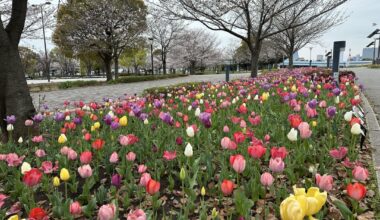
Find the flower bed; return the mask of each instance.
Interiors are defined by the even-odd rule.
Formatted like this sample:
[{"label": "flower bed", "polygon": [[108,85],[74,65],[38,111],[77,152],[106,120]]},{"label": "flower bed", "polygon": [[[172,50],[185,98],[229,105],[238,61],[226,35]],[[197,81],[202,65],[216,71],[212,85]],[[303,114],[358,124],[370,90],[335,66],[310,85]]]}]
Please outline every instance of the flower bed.
[{"label": "flower bed", "polygon": [[[363,130],[358,112],[352,112],[352,106],[360,105],[360,87],[355,84],[353,75],[348,73],[341,75],[341,83],[337,88],[327,74],[315,74],[319,69],[286,70],[267,74],[254,80],[241,80],[228,83],[204,83],[172,88],[169,93],[160,95],[152,91],[143,98],[130,98],[102,103],[65,103],[64,109],[75,106],[77,110],[58,112],[44,112],[25,122],[32,134],[33,127],[38,127],[41,133],[0,146],[0,219],[26,217],[32,219],[92,219],[109,220],[117,218],[126,219],[248,219],[252,216],[262,219],[301,219],[314,217],[320,219],[352,219],[358,217],[365,219],[375,219],[379,214],[377,186],[371,163],[370,150],[359,145]],[[11,134],[15,118],[9,116],[6,120]]]}]

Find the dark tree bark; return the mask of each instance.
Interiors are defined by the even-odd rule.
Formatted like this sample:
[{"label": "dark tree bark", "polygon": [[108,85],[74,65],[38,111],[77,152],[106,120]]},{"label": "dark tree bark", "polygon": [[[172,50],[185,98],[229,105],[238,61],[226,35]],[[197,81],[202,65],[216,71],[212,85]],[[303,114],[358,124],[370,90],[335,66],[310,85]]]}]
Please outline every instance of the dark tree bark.
[{"label": "dark tree bark", "polygon": [[27,130],[24,124],[25,120],[31,118],[35,113],[35,109],[30,95],[18,49],[18,46],[22,32],[24,27],[27,9],[27,0],[12,0],[12,12],[10,20],[5,29],[3,23],[0,19],[0,124],[3,137],[2,136],[3,141],[7,141],[8,133],[6,130],[6,123],[4,120],[7,115],[16,115],[16,122],[14,125],[13,137],[17,139],[21,136],[27,136]]},{"label": "dark tree bark", "polygon": [[110,81],[113,80],[112,72],[111,68],[113,59],[112,55],[107,53],[102,53],[100,54],[99,54],[104,64],[104,70],[106,74],[106,81]]},{"label": "dark tree bark", "polygon": [[115,75],[115,79],[118,79],[119,77],[119,58],[117,57],[115,57],[114,60]]},{"label": "dark tree bark", "polygon": [[167,64],[166,57],[166,53],[163,49],[161,53],[162,59],[163,74],[166,75],[167,73],[166,68]]}]

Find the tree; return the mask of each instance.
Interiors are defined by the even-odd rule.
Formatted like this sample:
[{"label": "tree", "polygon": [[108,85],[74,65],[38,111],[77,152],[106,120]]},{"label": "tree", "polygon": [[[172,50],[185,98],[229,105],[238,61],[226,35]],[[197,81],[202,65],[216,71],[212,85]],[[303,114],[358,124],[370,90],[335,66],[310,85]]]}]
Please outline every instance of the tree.
[{"label": "tree", "polygon": [[12,6],[11,15],[8,22],[4,22],[0,13],[0,125],[3,136],[3,140],[6,141],[8,136],[5,119],[7,115],[15,115],[17,119],[14,128],[13,137],[17,138],[26,135],[27,133],[24,123],[26,119],[30,119],[35,113],[35,109],[30,95],[25,76],[25,74],[21,60],[18,47],[24,26],[27,12],[27,0],[12,0]]},{"label": "tree", "polygon": [[148,27],[149,33],[153,39],[155,44],[158,45],[160,53],[161,58],[160,59],[162,63],[163,74],[166,74],[167,70],[167,55],[173,47],[173,42],[179,39],[180,33],[185,27],[184,23],[179,20],[168,19],[164,17],[161,11],[152,9],[150,18],[148,23]]},{"label": "tree", "polygon": [[38,54],[29,48],[20,46],[19,48],[19,52],[23,68],[23,69],[25,72],[25,74],[32,78],[35,77],[35,74],[40,71],[39,60],[40,59],[39,54]]},{"label": "tree", "polygon": [[134,71],[132,71],[136,74],[139,74],[140,72],[139,68],[140,66],[144,66],[146,62],[147,53],[145,48],[141,47],[137,47],[133,48],[129,48],[124,51],[120,58],[120,64],[121,64],[126,67],[133,67]]},{"label": "tree", "polygon": [[113,60],[115,65],[115,78],[118,78],[118,66],[119,58],[126,48],[135,44],[140,39],[139,37],[146,28],[146,8],[142,0],[102,0],[82,1],[70,1],[66,4],[61,6],[62,10],[59,14],[57,28],[54,34],[54,41],[57,45],[72,49],[75,55],[82,53],[84,51],[97,53],[99,57],[103,60],[106,69],[107,81],[112,80],[111,64]]},{"label": "tree", "polygon": [[50,53],[50,57],[51,63],[58,63],[58,64],[60,68],[60,74],[63,75],[69,76],[75,74],[75,70],[76,64],[75,60],[71,58],[66,56],[62,50],[56,47],[57,48],[52,49]]},{"label": "tree", "polygon": [[[258,68],[258,63],[263,41],[274,35],[282,32],[290,28],[301,26],[336,8],[348,0],[321,0],[317,1],[313,0],[221,0],[217,1],[191,0],[160,0],[157,6],[162,8],[170,16],[187,20],[199,22],[211,30],[218,31],[224,31],[246,42],[250,51],[251,57],[251,77],[257,76]],[[302,16],[304,19],[300,22],[293,23],[290,27],[278,28],[273,25],[279,19],[281,14],[296,6],[299,9],[296,14],[297,18]]]},{"label": "tree", "polygon": [[289,61],[289,68],[293,68],[293,56],[295,52],[296,52],[308,44],[313,42],[317,39],[321,37],[325,32],[339,24],[344,21],[344,17],[342,13],[333,10],[322,15],[309,22],[304,24],[300,26],[294,27],[288,29],[285,28],[293,25],[299,23],[304,23],[305,16],[297,16],[297,12],[299,11],[298,6],[297,6],[288,10],[279,17],[282,18],[277,20],[274,25],[279,29],[285,29],[286,30],[271,37],[272,41],[276,43],[276,47],[284,54],[288,57]]},{"label": "tree", "polygon": [[197,65],[201,67],[209,61],[215,60],[220,58],[220,54],[218,48],[217,49],[218,43],[216,38],[214,35],[210,34],[203,30],[200,29],[196,30],[187,30],[182,33],[180,38],[176,41],[175,46],[171,54],[171,57],[176,63],[186,65],[190,70],[190,74],[195,74]]}]

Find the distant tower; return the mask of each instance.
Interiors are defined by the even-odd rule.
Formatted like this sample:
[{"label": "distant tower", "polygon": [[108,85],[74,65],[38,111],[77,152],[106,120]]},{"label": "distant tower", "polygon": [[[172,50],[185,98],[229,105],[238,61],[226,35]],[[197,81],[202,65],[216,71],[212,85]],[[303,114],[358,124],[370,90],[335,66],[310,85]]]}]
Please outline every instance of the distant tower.
[{"label": "distant tower", "polygon": [[351,51],[351,47],[349,50],[349,54],[348,61],[352,61]]}]

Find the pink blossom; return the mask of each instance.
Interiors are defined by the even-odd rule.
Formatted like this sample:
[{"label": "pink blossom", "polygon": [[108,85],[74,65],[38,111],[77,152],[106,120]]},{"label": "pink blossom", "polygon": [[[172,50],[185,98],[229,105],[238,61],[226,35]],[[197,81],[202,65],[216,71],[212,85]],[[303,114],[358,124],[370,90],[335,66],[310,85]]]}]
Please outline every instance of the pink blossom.
[{"label": "pink blossom", "polygon": [[337,149],[330,150],[329,154],[331,154],[329,155],[335,159],[339,160],[343,159],[346,155],[348,151],[349,150],[345,147],[342,146]]},{"label": "pink blossom", "polygon": [[109,159],[110,163],[117,163],[119,160],[117,152],[113,152],[110,157]]},{"label": "pink blossom", "polygon": [[37,136],[35,136],[32,138],[32,142],[36,143],[40,143],[44,141],[43,136],[41,135]]},{"label": "pink blossom", "polygon": [[360,166],[355,166],[353,170],[352,169],[352,173],[355,179],[359,181],[364,181],[368,178],[369,174],[368,170]]},{"label": "pink blossom", "polygon": [[141,176],[139,184],[140,186],[144,186],[144,188],[149,181],[151,179],[151,175],[148,173],[143,173]]},{"label": "pink blossom", "polygon": [[320,108],[326,108],[327,106],[327,104],[325,100],[324,100],[320,102],[319,105]]},{"label": "pink blossom", "polygon": [[98,219],[101,220],[111,220],[115,218],[116,210],[116,208],[114,204],[108,204],[100,207],[98,214]]},{"label": "pink blossom", "polygon": [[86,164],[87,165],[84,165],[78,168],[78,172],[81,177],[83,178],[87,178],[92,176],[92,169],[90,165]]},{"label": "pink blossom", "polygon": [[46,154],[44,150],[42,149],[38,149],[35,153],[35,155],[39,158],[46,156]]},{"label": "pink blossom", "polygon": [[229,138],[228,137],[224,137],[223,139],[222,137],[221,144],[221,145],[223,149],[228,149],[233,150],[237,148],[237,144]]},{"label": "pink blossom", "polygon": [[17,154],[13,153],[9,153],[6,158],[6,160],[8,164],[9,167],[15,167],[21,164],[23,160],[26,157],[24,156],[19,157]]},{"label": "pink blossom", "polygon": [[176,158],[176,151],[164,151],[163,158],[168,161],[173,160]]},{"label": "pink blossom", "polygon": [[148,219],[146,217],[146,215],[144,211],[140,209],[136,209],[136,210],[130,212],[127,216],[127,220],[144,220]]},{"label": "pink blossom", "polygon": [[271,171],[278,173],[283,171],[285,166],[284,162],[283,161],[280,157],[276,157],[278,158],[271,158],[269,163],[269,167]]},{"label": "pink blossom", "polygon": [[136,154],[134,152],[130,152],[126,155],[126,159],[129,161],[133,162],[136,158]]},{"label": "pink blossom", "polygon": [[52,162],[50,161],[46,161],[42,162],[40,170],[41,168],[45,174],[49,174],[53,172],[54,171]]},{"label": "pink blossom", "polygon": [[226,124],[223,128],[223,132],[226,133],[228,133],[230,130],[228,126]]},{"label": "pink blossom", "polygon": [[322,176],[321,175],[317,173],[316,176],[316,183],[320,189],[322,189],[326,191],[330,191],[333,187],[333,177],[330,175],[326,175],[326,174]]},{"label": "pink blossom", "polygon": [[70,148],[66,146],[63,146],[60,151],[61,154],[63,155],[67,155]]},{"label": "pink blossom", "polygon": [[0,193],[0,209],[1,209],[5,202],[3,201],[7,198],[9,197],[5,195]]},{"label": "pink blossom", "polygon": [[317,116],[317,112],[316,109],[308,108],[307,109],[307,117],[309,118],[313,118]]},{"label": "pink blossom", "polygon": [[306,139],[310,137],[312,133],[312,130],[311,132],[310,127],[308,123],[306,122],[301,122],[299,126],[298,125],[298,129],[300,132],[300,136],[302,139]]},{"label": "pink blossom", "polygon": [[270,173],[266,172],[262,174],[260,178],[260,181],[263,186],[271,186],[273,183],[274,179],[272,175]]},{"label": "pink blossom", "polygon": [[77,159],[77,155],[76,151],[70,148],[67,152],[67,158],[70,160],[76,160]]},{"label": "pink blossom", "polygon": [[147,170],[147,166],[146,166],[142,164],[143,165],[139,165],[138,168],[138,173],[140,173],[140,174],[145,172]]}]

